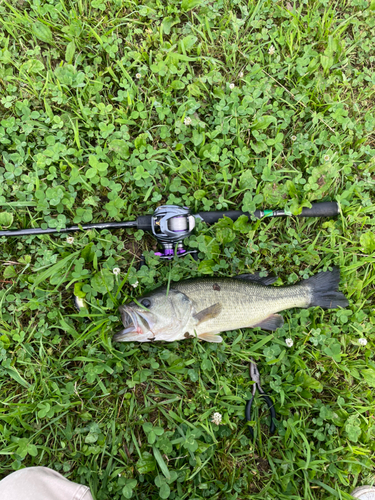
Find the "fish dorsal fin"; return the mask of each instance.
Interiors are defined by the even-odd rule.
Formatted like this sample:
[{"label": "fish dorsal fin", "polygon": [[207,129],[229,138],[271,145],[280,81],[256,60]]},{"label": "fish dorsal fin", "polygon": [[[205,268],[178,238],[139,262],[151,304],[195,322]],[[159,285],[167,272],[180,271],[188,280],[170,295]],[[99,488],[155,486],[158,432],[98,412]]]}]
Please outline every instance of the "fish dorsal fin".
[{"label": "fish dorsal fin", "polygon": [[198,325],[203,322],[208,320],[214,318],[219,315],[222,309],[222,305],[219,303],[217,303],[201,311],[193,316],[197,321],[197,325]]},{"label": "fish dorsal fin", "polygon": [[222,337],[220,335],[213,333],[203,333],[198,336],[198,338],[204,340],[208,342],[219,343],[223,341]]},{"label": "fish dorsal fin", "polygon": [[249,274],[251,273],[238,275],[233,278],[237,279],[241,279],[250,281],[264,285],[269,285],[277,281],[278,277],[274,276],[261,277],[259,276],[259,272],[251,274]]},{"label": "fish dorsal fin", "polygon": [[250,326],[253,328],[258,327],[259,327],[265,330],[268,330],[273,331],[280,327],[284,324],[284,321],[282,316],[278,314],[273,314],[268,317],[262,321],[256,324]]}]

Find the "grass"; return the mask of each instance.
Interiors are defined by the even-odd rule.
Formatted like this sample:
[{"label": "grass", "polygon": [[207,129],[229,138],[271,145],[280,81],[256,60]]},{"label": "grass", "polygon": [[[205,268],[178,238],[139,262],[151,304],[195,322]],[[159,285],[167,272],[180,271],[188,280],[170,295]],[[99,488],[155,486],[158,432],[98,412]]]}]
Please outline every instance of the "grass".
[{"label": "grass", "polygon": [[[314,201],[338,200],[341,216],[328,220],[285,218],[231,224],[224,220],[211,227],[201,225],[185,246],[199,250],[199,263],[188,257],[165,263],[154,256],[155,240],[138,230],[75,233],[73,245],[62,235],[1,238],[0,327],[0,478],[24,466],[43,465],[60,471],[69,479],[89,485],[95,499],[296,499],[349,499],[354,486],[375,483],[374,406],[375,367],[374,264],[375,260],[374,199],[374,2],[310,0],[295,2],[264,0],[140,2],[121,0],[2,1],[0,7],[0,222],[3,227],[61,227],[98,221],[134,219],[163,203],[188,205],[193,211],[284,207],[294,212]],[[232,276],[243,272],[268,271],[280,276],[277,285],[290,284],[334,265],[341,266],[341,288],[351,303],[346,310],[323,311],[319,308],[284,312],[285,325],[271,335],[257,328],[225,333],[223,345],[205,344],[194,339],[170,344],[115,344],[110,339],[120,327],[117,306],[159,284],[205,275]],[[258,400],[254,442],[244,422],[244,407],[252,389],[248,373],[249,358],[257,359],[263,385],[274,398],[278,418],[276,434],[269,436],[267,410]],[[90,315],[75,312],[71,298],[74,291],[90,303]],[[215,411],[224,417],[219,427],[210,421]],[[136,270],[143,251],[147,266]],[[294,346],[287,348],[285,338],[293,338]],[[113,267],[122,269],[119,277],[112,273]]]}]

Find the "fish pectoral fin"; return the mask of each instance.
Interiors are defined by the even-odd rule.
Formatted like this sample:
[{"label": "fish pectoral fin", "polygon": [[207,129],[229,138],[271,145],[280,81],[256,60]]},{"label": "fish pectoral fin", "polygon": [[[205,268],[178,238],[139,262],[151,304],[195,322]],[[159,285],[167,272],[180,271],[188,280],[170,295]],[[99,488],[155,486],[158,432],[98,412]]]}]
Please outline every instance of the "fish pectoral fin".
[{"label": "fish pectoral fin", "polygon": [[240,279],[245,280],[264,285],[270,285],[276,281],[277,281],[278,277],[273,275],[272,275],[265,277],[261,277],[259,276],[260,272],[256,272],[258,273],[250,274],[248,273],[235,276],[233,277],[236,279]]},{"label": "fish pectoral fin", "polygon": [[251,328],[258,327],[263,328],[261,329],[273,331],[280,327],[284,324],[284,321],[282,316],[278,314],[273,314],[268,317],[260,322],[251,326]]},{"label": "fish pectoral fin", "polygon": [[198,338],[205,341],[210,342],[219,343],[223,341],[222,337],[220,335],[210,332],[212,333],[205,333],[198,335]]},{"label": "fish pectoral fin", "polygon": [[219,315],[222,309],[222,305],[219,303],[217,303],[199,312],[192,316],[196,321],[197,319],[197,324],[196,326],[203,322],[216,317]]}]

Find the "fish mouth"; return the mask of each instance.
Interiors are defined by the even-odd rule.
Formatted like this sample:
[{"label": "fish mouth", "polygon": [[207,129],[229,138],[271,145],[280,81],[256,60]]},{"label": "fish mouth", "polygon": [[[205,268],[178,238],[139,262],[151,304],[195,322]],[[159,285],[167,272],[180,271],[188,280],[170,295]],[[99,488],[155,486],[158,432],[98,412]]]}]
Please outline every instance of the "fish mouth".
[{"label": "fish mouth", "polygon": [[140,340],[139,337],[140,336],[150,332],[150,326],[149,322],[141,312],[137,312],[131,307],[124,305],[119,307],[120,312],[122,321],[125,328],[113,336],[113,341],[129,341]]},{"label": "fish mouth", "polygon": [[132,325],[136,326],[137,324],[137,317],[135,313],[132,308],[124,305],[119,307],[119,309],[121,316],[122,322],[125,328],[129,327]]}]

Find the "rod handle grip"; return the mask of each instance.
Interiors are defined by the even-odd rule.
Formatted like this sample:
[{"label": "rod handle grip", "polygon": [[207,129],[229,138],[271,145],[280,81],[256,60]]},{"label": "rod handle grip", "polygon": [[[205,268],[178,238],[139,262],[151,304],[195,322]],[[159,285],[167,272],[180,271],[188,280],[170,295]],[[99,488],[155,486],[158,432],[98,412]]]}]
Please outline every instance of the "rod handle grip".
[{"label": "rod handle grip", "polygon": [[[242,215],[251,216],[250,213],[237,210],[233,210],[231,211],[221,211],[203,212],[199,212],[197,215],[205,222],[210,225],[216,223],[217,221],[225,216],[235,221]],[[253,215],[258,218],[260,218],[260,212],[258,209]],[[259,213],[258,215],[257,217],[257,213]]]},{"label": "rod handle grip", "polygon": [[313,203],[310,208],[303,207],[301,214],[297,215],[300,217],[332,217],[337,216],[340,212],[339,206],[337,202],[322,202],[318,203]]},{"label": "rod handle grip", "polygon": [[[250,213],[237,210],[230,210],[228,211],[223,211],[201,212],[197,214],[201,219],[208,224],[213,224],[225,216],[235,221],[242,215],[246,215],[249,219],[252,216],[258,219],[265,217],[263,216],[277,217],[288,216],[289,214],[284,212],[284,210],[269,210],[265,211],[257,210],[251,214]],[[338,215],[340,211],[339,206],[337,202],[322,202],[318,203],[313,203],[311,208],[304,207],[298,217],[333,217]]]}]

